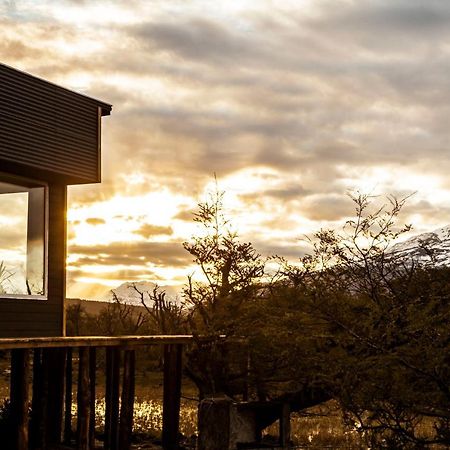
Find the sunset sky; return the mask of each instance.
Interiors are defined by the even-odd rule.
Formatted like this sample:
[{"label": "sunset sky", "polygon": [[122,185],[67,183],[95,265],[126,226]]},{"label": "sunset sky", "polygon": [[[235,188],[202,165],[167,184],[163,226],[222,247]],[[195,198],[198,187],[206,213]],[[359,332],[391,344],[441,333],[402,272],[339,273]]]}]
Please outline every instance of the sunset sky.
[{"label": "sunset sky", "polygon": [[161,285],[181,286],[192,269],[190,256],[180,245],[196,231],[191,213],[214,185],[213,178],[216,172],[220,189],[226,190],[226,206],[236,229],[264,255],[276,253],[294,259],[302,254],[301,236],[323,227],[336,227],[353,213],[348,191],[404,196],[417,191],[409,202],[402,219],[413,224],[415,233],[431,230],[450,223],[450,2],[431,0],[179,0],[0,0],[0,61],[114,105],[112,115],[103,119],[103,183],[69,188],[68,296],[95,298],[126,281],[147,280]]}]

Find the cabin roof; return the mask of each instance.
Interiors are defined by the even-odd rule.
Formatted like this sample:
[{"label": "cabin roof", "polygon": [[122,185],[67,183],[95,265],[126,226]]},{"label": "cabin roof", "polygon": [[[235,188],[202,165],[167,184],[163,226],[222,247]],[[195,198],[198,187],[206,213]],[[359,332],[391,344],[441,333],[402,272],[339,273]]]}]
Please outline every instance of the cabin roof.
[{"label": "cabin roof", "polygon": [[112,105],[108,103],[104,102],[92,97],[75,91],[64,87],[39,77],[31,74],[25,71],[19,70],[8,65],[0,62],[0,70],[8,72],[10,76],[16,77],[23,82],[28,80],[31,84],[36,85],[36,83],[41,84],[48,87],[56,92],[67,93],[74,96],[78,96],[84,98],[100,107],[102,112],[102,116],[110,115],[112,109]]},{"label": "cabin roof", "polygon": [[26,176],[33,175],[35,179],[73,184],[100,182],[101,176],[101,116],[110,115],[112,108],[110,104],[60,86],[4,64],[0,62],[0,170],[13,175]]}]

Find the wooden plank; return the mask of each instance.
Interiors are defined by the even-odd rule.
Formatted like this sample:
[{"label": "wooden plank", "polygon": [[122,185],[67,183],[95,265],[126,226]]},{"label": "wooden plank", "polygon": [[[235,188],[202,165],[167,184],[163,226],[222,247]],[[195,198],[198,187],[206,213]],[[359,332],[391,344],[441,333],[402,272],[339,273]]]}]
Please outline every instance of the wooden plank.
[{"label": "wooden plank", "polygon": [[63,440],[64,444],[69,445],[72,439],[72,428],[71,424],[72,420],[72,402],[73,390],[72,388],[73,376],[72,372],[73,368],[72,358],[73,352],[72,348],[67,348],[66,355],[66,367],[65,390],[65,400],[64,423],[64,435]]},{"label": "wooden plank", "polygon": [[164,450],[173,450],[179,448],[179,423],[180,407],[181,391],[182,369],[182,354],[183,346],[179,344],[172,344],[164,346],[164,382],[163,405],[163,420],[162,443]]},{"label": "wooden plank", "polygon": [[135,385],[135,350],[126,350],[124,353],[124,361],[123,380],[120,417],[119,438],[119,448],[122,450],[129,450],[131,447],[131,440],[133,425],[134,399]]},{"label": "wooden plank", "polygon": [[79,368],[78,381],[77,404],[77,450],[89,450],[89,425],[90,403],[89,368],[89,349],[85,347],[81,347],[79,350]]},{"label": "wooden plank", "polygon": [[11,412],[11,423],[13,435],[13,442],[16,450],[28,450],[28,412],[30,363],[30,352],[26,349],[16,349],[11,352],[11,385],[10,390]]},{"label": "wooden plank", "polygon": [[[0,339],[0,349],[29,348],[46,348],[69,347],[112,347],[117,346],[126,347],[146,345],[175,344],[190,344],[194,339],[192,335],[154,335],[152,336],[120,336],[116,337],[102,336],[90,336],[80,337],[76,336],[66,337],[44,337],[22,338],[8,338]],[[201,340],[201,337],[196,337],[195,340]],[[205,342],[211,338],[205,337]]]},{"label": "wooden plank", "polygon": [[96,390],[96,348],[92,346],[89,350],[89,367],[90,389],[90,409],[89,432],[89,447],[94,450],[95,446],[95,412]]},{"label": "wooden plank", "polygon": [[104,450],[119,450],[118,443],[119,413],[119,402],[120,380],[120,349],[116,347],[112,348],[107,348],[106,381],[105,410],[105,431]]}]

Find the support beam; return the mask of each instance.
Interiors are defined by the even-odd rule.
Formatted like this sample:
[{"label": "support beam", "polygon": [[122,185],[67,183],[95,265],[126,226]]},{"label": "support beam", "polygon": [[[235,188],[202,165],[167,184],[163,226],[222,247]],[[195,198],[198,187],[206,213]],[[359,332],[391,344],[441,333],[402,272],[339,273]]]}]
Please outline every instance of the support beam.
[{"label": "support beam", "polygon": [[135,350],[126,350],[124,353],[124,360],[123,379],[120,416],[119,437],[119,446],[120,450],[130,450],[131,446],[131,439],[133,424],[134,401],[135,383]]},{"label": "support beam", "polygon": [[119,450],[118,443],[119,406],[120,372],[120,348],[106,348],[106,384],[105,407],[105,429],[104,450]]},{"label": "support beam", "polygon": [[89,431],[89,447],[94,450],[95,446],[95,412],[96,390],[96,348],[92,346],[89,350],[89,368],[90,390],[90,408]]},{"label": "support beam", "polygon": [[285,402],[281,406],[279,424],[279,440],[280,446],[284,448],[290,446],[290,435],[291,431],[290,422],[290,407],[289,403]]},{"label": "support beam", "polygon": [[31,450],[42,448],[44,448],[43,442],[44,440],[44,424],[43,420],[44,412],[44,401],[43,401],[45,385],[44,385],[43,362],[42,360],[43,356],[43,349],[34,349],[33,354],[33,374],[32,397],[32,402],[29,437],[30,445]]},{"label": "support beam", "polygon": [[90,406],[90,394],[89,371],[89,349],[84,347],[79,349],[79,368],[78,381],[77,404],[78,405],[77,412],[77,450],[89,450],[89,428]]},{"label": "support beam", "polygon": [[163,421],[162,442],[164,450],[174,450],[179,448],[179,424],[180,406],[181,392],[182,370],[182,354],[183,346],[180,344],[164,345],[164,386],[163,409]]},{"label": "support beam", "polygon": [[70,445],[72,438],[72,405],[73,389],[72,385],[73,381],[73,374],[72,376],[73,365],[72,358],[73,352],[72,348],[67,348],[66,357],[66,367],[65,390],[65,401],[64,424],[64,434],[63,441],[65,445]]},{"label": "support beam", "polygon": [[30,363],[30,354],[29,350],[23,349],[18,349],[11,352],[11,381],[10,390],[11,412],[11,429],[13,436],[13,445],[14,450],[28,450],[28,411],[29,389]]},{"label": "support beam", "polygon": [[58,446],[61,442],[63,417],[64,397],[65,362],[66,358],[65,349],[61,348],[56,348],[54,349],[47,349],[48,355],[48,377],[49,388],[48,394],[47,427],[47,444],[50,446]]}]

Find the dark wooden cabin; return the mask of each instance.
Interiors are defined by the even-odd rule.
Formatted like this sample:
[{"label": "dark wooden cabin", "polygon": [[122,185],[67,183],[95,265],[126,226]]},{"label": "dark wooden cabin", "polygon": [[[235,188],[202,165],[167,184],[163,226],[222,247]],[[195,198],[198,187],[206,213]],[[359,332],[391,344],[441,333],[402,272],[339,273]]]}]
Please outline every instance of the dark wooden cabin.
[{"label": "dark wooden cabin", "polygon": [[66,197],[68,185],[100,182],[101,174],[100,152],[101,148],[101,117],[111,113],[111,105],[63,88],[0,63],[0,337],[65,336],[64,308],[66,269]]},{"label": "dark wooden cabin", "polygon": [[[101,102],[0,64],[0,352],[11,350],[10,402],[10,427],[0,437],[0,447],[15,450],[43,450],[69,447],[75,443],[77,450],[92,450],[96,447],[95,415],[97,359],[98,352],[105,352],[105,405],[103,443],[104,450],[131,450],[135,377],[135,349],[157,344],[164,347],[164,384],[162,443],[164,450],[178,449],[183,346],[193,342],[193,336],[173,336],[65,337],[64,307],[66,270],[66,217],[68,185],[100,182],[101,117],[111,113],[111,105]],[[72,408],[75,364],[77,377],[77,431],[72,430]]]}]

